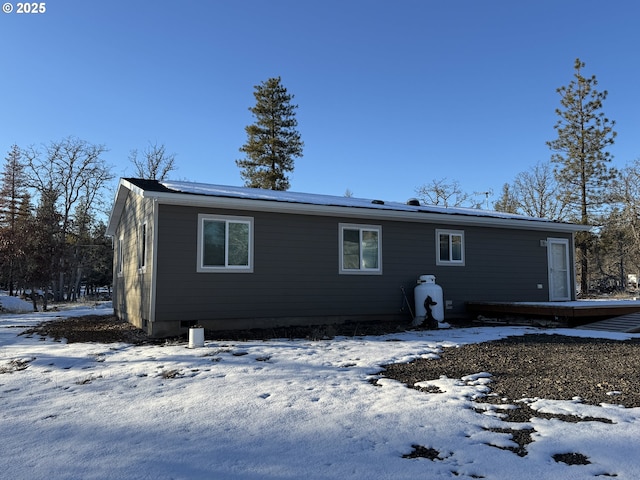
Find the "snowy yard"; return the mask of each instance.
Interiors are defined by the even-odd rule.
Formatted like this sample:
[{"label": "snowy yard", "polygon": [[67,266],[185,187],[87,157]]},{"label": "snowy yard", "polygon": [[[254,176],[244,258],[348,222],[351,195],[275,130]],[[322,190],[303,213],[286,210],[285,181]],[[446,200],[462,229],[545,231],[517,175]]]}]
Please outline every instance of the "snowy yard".
[{"label": "snowy yard", "polygon": [[[485,394],[490,377],[481,373],[463,379],[441,379],[435,382],[444,393],[427,394],[378,376],[383,364],[408,361],[419,357],[436,359],[443,348],[533,332],[530,328],[476,328],[404,333],[377,337],[338,338],[324,341],[286,340],[243,342],[206,342],[205,348],[189,349],[183,344],[133,346],[127,344],[67,343],[17,335],[27,327],[57,316],[96,313],[96,309],[79,309],[56,313],[0,314],[0,468],[3,478],[18,479],[303,479],[431,479],[442,478],[533,479],[640,478],[640,408],[629,409],[611,405],[591,406],[575,401],[531,400],[531,407],[546,411],[610,419],[612,424],[592,421],[573,423],[533,418],[533,442],[527,446],[528,455],[522,457],[502,448],[514,445],[509,434],[487,430],[504,426],[499,411],[488,409],[484,414],[474,410],[474,397]],[[554,460],[552,455],[574,452],[587,456],[589,465],[568,465]],[[402,458],[413,451],[412,444],[440,451],[438,459]],[[631,335],[603,334],[609,338],[624,339]],[[553,330],[574,335],[577,331]]]}]

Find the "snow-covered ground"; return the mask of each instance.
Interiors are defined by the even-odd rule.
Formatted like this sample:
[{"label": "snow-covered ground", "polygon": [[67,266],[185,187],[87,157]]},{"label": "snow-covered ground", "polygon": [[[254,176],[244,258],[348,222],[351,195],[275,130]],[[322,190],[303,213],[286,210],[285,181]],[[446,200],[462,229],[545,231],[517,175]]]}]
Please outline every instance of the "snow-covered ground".
[{"label": "snow-covered ground", "polygon": [[[530,328],[469,328],[321,341],[287,340],[240,342],[206,342],[204,348],[188,349],[185,344],[138,346],[123,344],[69,344],[19,335],[26,327],[55,316],[105,312],[87,308],[61,312],[0,315],[0,416],[0,471],[3,479],[248,479],[263,480],[362,479],[435,479],[440,478],[535,479],[640,478],[640,408],[628,409],[612,405],[590,406],[574,401],[536,400],[531,406],[547,411],[611,419],[612,425],[595,421],[575,423],[535,418],[532,423],[536,431],[524,457],[496,447],[513,446],[508,434],[490,432],[487,428],[517,428],[524,424],[504,424],[495,410],[482,414],[474,410],[474,397],[486,392],[487,375],[474,375],[465,379],[441,379],[435,382],[446,393],[426,394],[385,378],[372,383],[383,364],[418,358],[437,358],[442,349],[532,332]],[[441,458],[435,460],[402,458],[415,444],[438,450]],[[587,456],[591,464],[570,466],[553,460],[552,455],[573,452]],[[624,339],[633,335],[601,333],[609,338]],[[577,331],[552,330],[556,333],[581,334]]]},{"label": "snow-covered ground", "polygon": [[33,306],[32,302],[28,302],[16,297],[3,294],[5,292],[0,292],[0,311],[11,312],[15,313],[28,312],[33,312]]}]

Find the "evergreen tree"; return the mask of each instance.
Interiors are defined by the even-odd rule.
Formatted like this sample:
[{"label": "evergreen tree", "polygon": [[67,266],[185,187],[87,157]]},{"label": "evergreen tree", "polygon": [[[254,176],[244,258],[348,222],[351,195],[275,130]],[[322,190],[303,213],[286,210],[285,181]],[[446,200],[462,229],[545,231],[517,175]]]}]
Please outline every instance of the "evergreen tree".
[{"label": "evergreen tree", "polygon": [[21,247],[20,225],[19,220],[22,213],[22,203],[27,196],[25,168],[21,160],[21,153],[18,145],[13,145],[7,157],[0,179],[0,265],[3,284],[7,286],[10,295],[14,294],[15,277],[18,266]]},{"label": "evergreen tree", "polygon": [[83,199],[76,207],[71,226],[72,228],[68,240],[70,256],[69,261],[70,268],[67,289],[67,298],[72,301],[76,301],[80,295],[80,288],[88,263],[89,255],[92,248],[91,228],[94,220],[90,214],[87,203]]},{"label": "evergreen tree", "polygon": [[275,190],[287,190],[290,186],[287,174],[294,170],[294,157],[301,157],[304,144],[299,133],[296,129],[297,123],[295,112],[298,106],[290,103],[294,96],[287,93],[286,89],[281,83],[280,77],[271,78],[254,87],[254,94],[257,104],[249,109],[256,119],[255,123],[246,127],[247,141],[239,150],[246,154],[246,159],[236,160],[237,166],[242,169],[241,176],[245,181],[245,187],[260,188]]},{"label": "evergreen tree", "polygon": [[21,160],[21,153],[18,145],[13,145],[5,160],[5,163],[0,182],[0,225],[5,226],[12,226],[15,222],[20,206],[20,200],[26,191],[26,182],[25,167]]},{"label": "evergreen tree", "polygon": [[26,287],[25,280],[25,273],[28,267],[29,256],[30,254],[28,247],[32,233],[32,226],[35,222],[34,215],[34,210],[29,192],[26,192],[22,198],[20,204],[20,209],[16,220],[15,227],[16,234],[15,267],[14,275],[16,290],[16,294],[19,289],[23,289]]},{"label": "evergreen tree", "polygon": [[61,241],[60,243],[62,216],[56,209],[55,202],[58,195],[53,191],[44,191],[40,193],[40,198],[35,217],[28,221],[25,248],[27,256],[24,277],[25,286],[31,290],[34,310],[37,310],[35,293],[39,290],[43,290],[43,309],[47,310],[48,291],[54,283],[55,277],[58,267],[58,259],[60,259]]},{"label": "evergreen tree", "polygon": [[[614,122],[605,117],[601,110],[607,95],[607,90],[601,92],[596,90],[597,82],[595,75],[587,78],[580,73],[585,64],[576,58],[574,66],[575,71],[574,78],[568,85],[556,89],[561,97],[561,107],[555,110],[560,118],[554,127],[557,132],[557,138],[546,143],[553,152],[551,159],[557,166],[555,173],[562,199],[573,215],[574,220],[585,225],[592,224],[596,219],[601,207],[608,202],[607,192],[611,182],[615,177],[615,170],[608,166],[612,156],[605,149],[614,142],[616,134],[613,130]],[[583,293],[588,290],[589,271],[588,253],[592,235],[587,232],[582,232],[576,236],[576,245],[579,252],[581,289]]]},{"label": "evergreen tree", "polygon": [[108,293],[110,297],[111,291],[113,260],[113,250],[111,240],[106,234],[106,224],[100,220],[93,227],[91,233],[91,239],[92,247],[89,252],[86,274],[84,280],[89,291],[95,295],[98,288],[106,286],[109,288]]}]

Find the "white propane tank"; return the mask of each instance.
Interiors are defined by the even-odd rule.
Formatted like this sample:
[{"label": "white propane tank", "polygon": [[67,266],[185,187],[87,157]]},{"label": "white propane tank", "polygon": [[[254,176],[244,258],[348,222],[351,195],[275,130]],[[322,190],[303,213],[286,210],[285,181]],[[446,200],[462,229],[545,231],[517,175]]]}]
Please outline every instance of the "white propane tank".
[{"label": "white propane tank", "polygon": [[429,295],[436,304],[431,306],[432,317],[439,322],[444,322],[444,310],[443,291],[441,287],[435,283],[435,275],[422,275],[418,278],[417,285],[414,289],[415,309],[415,317],[413,323],[414,326],[421,325],[425,320],[427,313],[424,303]]}]

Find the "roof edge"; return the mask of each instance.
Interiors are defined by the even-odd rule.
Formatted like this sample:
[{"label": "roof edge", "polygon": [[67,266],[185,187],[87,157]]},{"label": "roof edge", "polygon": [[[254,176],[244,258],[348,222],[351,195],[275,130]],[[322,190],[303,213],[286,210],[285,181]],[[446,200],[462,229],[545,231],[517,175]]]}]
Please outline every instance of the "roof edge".
[{"label": "roof edge", "polygon": [[419,223],[434,223],[456,225],[483,226],[487,227],[562,232],[570,233],[591,230],[590,226],[559,222],[495,217],[487,216],[474,216],[451,212],[447,213],[436,213],[421,211],[380,210],[361,207],[322,205],[254,199],[201,195],[186,193],[147,192],[146,197],[151,196],[161,204],[166,204],[183,206],[228,208],[237,210],[321,216],[335,216],[352,218],[373,219]]},{"label": "roof edge", "polygon": [[145,198],[152,198],[162,204],[211,208],[226,208],[247,211],[252,210],[278,213],[326,216],[335,216],[421,223],[437,223],[445,225],[462,225],[572,233],[591,230],[592,226],[525,217],[519,218],[484,215],[477,216],[453,211],[447,212],[428,212],[420,209],[412,210],[377,209],[361,206],[331,205],[269,199],[252,198],[184,192],[172,189],[155,180],[121,178],[117,190],[106,234],[114,237],[119,218],[123,210],[128,191]]},{"label": "roof edge", "polygon": [[119,181],[116,191],[112,208],[105,234],[112,237],[115,235],[118,221],[122,213],[127,195],[127,190],[141,196],[144,196],[144,190],[136,186],[127,179],[122,177]]}]

